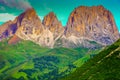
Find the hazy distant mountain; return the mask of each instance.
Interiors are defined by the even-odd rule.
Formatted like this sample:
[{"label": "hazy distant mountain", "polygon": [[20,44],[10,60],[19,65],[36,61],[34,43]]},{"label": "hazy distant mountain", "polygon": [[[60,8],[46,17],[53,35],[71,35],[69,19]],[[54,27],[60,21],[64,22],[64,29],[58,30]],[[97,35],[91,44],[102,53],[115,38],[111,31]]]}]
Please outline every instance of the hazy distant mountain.
[{"label": "hazy distant mountain", "polygon": [[[115,24],[114,19],[111,13],[102,6],[98,6],[88,7],[82,6],[77,8],[70,14],[68,21],[68,22],[65,28],[63,28],[61,22],[57,19],[56,15],[52,12],[51,12],[46,16],[44,18],[42,23],[41,21],[33,8],[29,9],[28,9],[23,13],[17,17],[16,18],[14,21],[11,21],[7,22],[0,27],[0,40],[4,39],[2,38],[7,38],[11,37],[11,39],[14,34],[15,36],[25,40],[29,40],[34,42],[42,46],[53,47],[59,47],[57,46],[64,47],[77,47],[81,46],[88,47],[93,47],[93,48],[97,46],[97,44],[104,45],[109,45],[116,41],[119,37],[119,33]],[[11,40],[14,42],[19,41],[17,37],[17,39],[18,40],[14,39]],[[17,41],[14,41],[12,40],[16,40]]]}]

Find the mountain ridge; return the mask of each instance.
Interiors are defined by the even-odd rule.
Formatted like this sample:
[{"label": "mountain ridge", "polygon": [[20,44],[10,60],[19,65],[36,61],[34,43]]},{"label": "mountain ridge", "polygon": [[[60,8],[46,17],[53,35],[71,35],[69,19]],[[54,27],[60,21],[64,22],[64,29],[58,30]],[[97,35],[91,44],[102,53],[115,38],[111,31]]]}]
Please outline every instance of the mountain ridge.
[{"label": "mountain ridge", "polygon": [[[119,33],[115,24],[114,18],[113,17],[111,13],[102,6],[95,6],[91,7],[81,6],[72,11],[69,17],[68,22],[65,28],[64,29],[60,21],[58,20],[56,15],[52,12],[51,12],[47,15],[44,17],[43,21],[41,21],[33,8],[28,9],[12,21],[6,23],[1,26],[0,29],[4,28],[3,29],[5,31],[0,31],[0,40],[2,40],[4,38],[8,38],[14,35],[18,36],[20,38],[25,40],[29,40],[34,42],[42,46],[50,47],[51,48],[55,47],[55,45],[58,45],[62,47],[72,47],[72,48],[81,46],[81,45],[85,47],[96,47],[96,45],[90,43],[91,41],[95,41],[97,44],[104,45],[109,45],[116,41],[119,37]],[[6,28],[5,28],[2,27],[6,26]],[[103,24],[104,22],[104,26]],[[59,40],[59,44],[58,42]]]}]

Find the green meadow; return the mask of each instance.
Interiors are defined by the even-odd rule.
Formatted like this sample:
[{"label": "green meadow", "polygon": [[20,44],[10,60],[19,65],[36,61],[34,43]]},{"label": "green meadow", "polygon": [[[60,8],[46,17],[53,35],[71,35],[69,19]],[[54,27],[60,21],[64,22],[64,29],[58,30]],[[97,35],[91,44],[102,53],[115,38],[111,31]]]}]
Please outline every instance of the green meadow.
[{"label": "green meadow", "polygon": [[100,51],[99,49],[93,50],[86,48],[81,47],[79,48],[62,48],[64,47],[49,49],[51,48],[42,47],[30,41],[21,41],[18,43],[13,45],[9,45],[7,42],[7,40],[0,42],[0,78],[4,80],[49,80],[55,80],[64,77],[69,74],[75,71],[75,70],[86,62]]}]

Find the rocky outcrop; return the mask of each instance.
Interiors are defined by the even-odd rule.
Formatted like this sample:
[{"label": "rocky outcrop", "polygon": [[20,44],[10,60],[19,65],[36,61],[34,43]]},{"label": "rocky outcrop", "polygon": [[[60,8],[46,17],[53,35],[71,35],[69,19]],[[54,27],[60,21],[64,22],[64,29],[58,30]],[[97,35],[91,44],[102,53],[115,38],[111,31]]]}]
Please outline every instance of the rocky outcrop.
[{"label": "rocky outcrop", "polygon": [[34,9],[28,9],[28,10],[24,12],[24,13],[19,16],[19,17],[23,17],[21,20],[20,26],[18,30],[17,30],[15,34],[22,39],[27,40],[33,41],[34,42],[42,46],[44,46],[52,47],[52,43],[51,46],[50,45],[50,43],[46,43],[46,38],[50,35],[46,36],[49,32],[49,31],[45,29],[41,21],[37,15]]},{"label": "rocky outcrop", "polygon": [[[34,42],[42,46],[52,47],[54,46],[54,42],[58,39],[61,34],[63,34],[64,31],[62,26],[60,22],[59,22],[57,18],[54,14],[55,13],[51,13],[47,15],[49,16],[46,16],[43,22],[43,25],[42,23],[38,16],[37,15],[34,9],[32,8],[27,10],[19,16],[13,21],[8,22],[3,25],[2,26],[0,30],[1,30],[0,32],[1,36],[0,34],[1,41],[4,38],[8,38],[12,36],[13,36],[8,42],[9,44],[13,44],[17,42],[18,40],[19,42],[19,38],[25,40],[29,40]],[[48,24],[46,23],[49,22],[50,22],[50,23]],[[50,20],[49,19],[48,18],[50,17]],[[47,27],[50,26],[49,28]]]},{"label": "rocky outcrop", "polygon": [[30,35],[31,39],[33,36],[32,37],[33,34],[37,36],[38,35],[43,31],[43,26],[35,11],[34,9],[28,9],[28,10],[19,16],[20,22],[20,26],[18,27],[20,27],[17,32],[16,34],[19,35],[20,38],[21,37],[23,36],[20,36],[21,35],[18,33],[22,33],[20,34],[22,35],[22,34],[28,36]]},{"label": "rocky outcrop", "polygon": [[44,27],[48,29],[53,33],[54,39],[63,34],[64,32],[64,28],[62,26],[61,22],[57,19],[56,15],[52,12],[49,13],[49,14],[44,17],[43,23]]},{"label": "rocky outcrop", "polygon": [[38,33],[42,32],[43,28],[42,29],[42,24],[36,13],[34,9],[29,9],[27,10],[19,16],[14,19],[16,20],[12,21],[9,21],[4,24],[0,27],[0,40],[2,40],[4,38],[8,38],[14,35],[15,34],[19,37],[23,39],[24,35],[20,36],[22,34],[20,33],[27,35],[28,33],[28,36],[31,32],[31,35],[33,30],[34,33],[32,34],[40,34]]},{"label": "rocky outcrop", "polygon": [[31,10],[28,10],[24,13],[19,16],[23,16],[22,15],[25,17],[21,20],[21,25],[19,29],[17,30],[16,35],[25,40],[30,40],[42,46],[53,47],[55,42],[59,37],[60,36],[64,33],[64,31],[62,25],[58,20],[54,13],[52,12],[50,13],[46,16],[45,17],[43,21],[43,25],[41,22],[33,9],[29,9]]},{"label": "rocky outcrop", "polygon": [[[82,38],[84,40],[92,40],[102,44],[107,45],[111,44],[119,38],[119,33],[116,26],[114,19],[111,13],[102,6],[95,6],[91,7],[81,6],[77,8],[71,13],[71,14],[68,20],[68,21],[65,31],[65,36],[68,38],[72,36],[79,37],[77,38]],[[80,41],[81,43],[81,40]]]}]

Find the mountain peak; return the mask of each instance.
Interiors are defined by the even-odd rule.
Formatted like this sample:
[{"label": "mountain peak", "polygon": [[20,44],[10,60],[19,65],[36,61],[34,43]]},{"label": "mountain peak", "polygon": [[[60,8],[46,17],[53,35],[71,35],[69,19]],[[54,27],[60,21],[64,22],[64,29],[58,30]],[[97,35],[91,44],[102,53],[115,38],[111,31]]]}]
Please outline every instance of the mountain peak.
[{"label": "mountain peak", "polygon": [[36,13],[37,12],[33,9],[35,8],[29,8],[24,12],[31,12],[29,13],[34,12]]},{"label": "mountain peak", "polygon": [[103,8],[105,7],[103,5],[100,5],[96,7]]},{"label": "mountain peak", "polygon": [[53,26],[57,26],[55,25],[60,24],[62,26],[61,24],[58,20],[56,16],[53,12],[50,12],[49,14],[44,17],[43,24],[44,25],[49,28]]},{"label": "mountain peak", "polygon": [[44,17],[43,24],[46,26],[50,26],[52,23],[53,22],[56,20],[57,22],[58,20],[55,14],[53,13],[55,12],[50,12],[49,14]]},{"label": "mountain peak", "polygon": [[56,16],[54,12],[51,12],[47,15],[52,16]]},{"label": "mountain peak", "polygon": [[30,8],[28,9],[24,12],[25,17],[26,16],[32,17],[36,16],[36,10],[35,12],[34,8]]},{"label": "mountain peak", "polygon": [[57,36],[64,32],[64,28],[62,26],[61,22],[57,19],[56,15],[52,12],[49,13],[49,14],[45,16],[43,20],[43,25],[46,26],[44,27],[48,29],[53,33],[54,37],[59,37]]},{"label": "mountain peak", "polygon": [[109,13],[111,12],[107,10],[101,5],[99,6],[93,6],[89,7],[85,6],[81,6],[75,9],[71,14],[68,20],[68,21],[65,32],[66,36],[68,37],[72,35],[79,37],[86,37],[93,40],[103,43],[106,45],[107,43],[107,45],[112,43],[118,39],[119,38],[119,34],[115,23],[114,18],[112,14],[113,13]]}]

